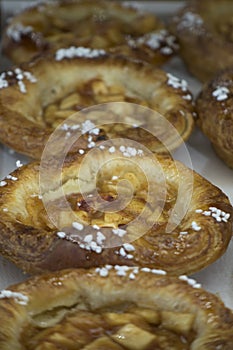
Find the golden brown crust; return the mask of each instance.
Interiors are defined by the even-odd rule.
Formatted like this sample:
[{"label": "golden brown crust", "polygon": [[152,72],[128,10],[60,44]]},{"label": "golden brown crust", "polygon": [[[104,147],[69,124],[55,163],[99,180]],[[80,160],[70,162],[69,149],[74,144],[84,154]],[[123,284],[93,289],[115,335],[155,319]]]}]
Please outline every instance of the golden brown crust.
[{"label": "golden brown crust", "polygon": [[[20,284],[10,287],[11,293],[20,293],[0,300],[0,309],[1,315],[0,326],[0,344],[2,350],[23,349],[57,349],[58,345],[68,349],[76,348],[81,349],[90,349],[103,349],[137,349],[148,350],[154,348],[158,349],[211,350],[219,348],[226,350],[231,350],[233,345],[233,315],[216,296],[203,290],[192,280],[186,282],[179,278],[164,276],[137,268],[128,269],[108,266],[107,268],[86,270],[79,269],[67,270],[32,278]],[[129,333],[122,341],[120,335],[127,329]],[[98,344],[97,338],[101,339]],[[133,335],[136,328],[137,332]]]},{"label": "golden brown crust", "polygon": [[218,71],[233,65],[233,51],[232,24],[233,4],[231,0],[191,0],[186,7],[175,16],[170,24],[170,29],[173,34],[177,36],[180,46],[180,54],[192,74],[202,81],[206,81],[214,76]]},{"label": "golden brown crust", "polygon": [[[225,252],[232,235],[232,207],[227,197],[216,187],[200,176],[183,165],[165,157],[157,158],[159,163],[151,165],[151,159],[146,156],[124,157],[120,152],[110,153],[107,148],[103,150],[96,150],[85,164],[85,156],[70,155],[64,165],[62,172],[62,184],[69,204],[67,208],[62,198],[59,171],[53,172],[57,165],[50,159],[42,163],[39,174],[39,163],[32,163],[19,169],[1,183],[0,192],[0,228],[1,232],[0,243],[1,253],[26,271],[33,273],[72,267],[88,267],[106,264],[137,265],[163,269],[174,275],[198,271],[216,260]],[[116,214],[109,214],[102,210],[93,210],[96,206],[93,184],[95,172],[103,164],[111,164],[100,171],[96,185],[104,200],[116,200],[116,186],[126,179],[136,188],[132,201],[123,209],[118,209]],[[143,219],[135,224],[134,220],[139,216],[147,202],[148,210],[143,218],[149,226],[145,226]],[[100,243],[96,237],[97,233],[93,226],[97,224],[104,237]],[[80,222],[83,226],[80,231],[72,229],[73,222]],[[153,197],[149,200],[147,184],[151,186]],[[124,229],[125,237],[118,235],[118,228]],[[77,187],[77,179],[81,179],[80,186],[84,186],[84,193],[82,196],[82,187]],[[129,250],[124,246],[124,242],[133,242]],[[161,179],[161,167],[166,181],[166,186]],[[138,170],[145,169],[147,178]],[[122,184],[123,196],[127,189]],[[178,223],[174,226],[169,226],[168,222]],[[120,180],[111,180],[114,175]],[[166,197],[162,197],[166,188]],[[88,197],[93,197],[93,201],[89,201]],[[161,215],[156,214],[161,208]],[[61,237],[57,232],[63,232]],[[134,165],[129,162],[130,158]]]},{"label": "golden brown crust", "polygon": [[[17,151],[39,160],[47,140],[56,126],[65,121],[70,116],[76,114],[77,118],[76,123],[80,122],[77,111],[85,107],[113,101],[114,102],[120,101],[131,102],[132,109],[141,104],[159,112],[176,128],[181,137],[175,140],[169,135],[167,126],[162,131],[162,135],[169,144],[170,150],[177,148],[191,134],[193,127],[193,108],[191,95],[184,81],[175,78],[161,70],[156,69],[152,66],[141,62],[134,62],[122,57],[113,57],[106,54],[104,52],[80,48],[62,50],[54,56],[49,56],[4,73],[0,77],[0,125],[1,131],[0,140]],[[131,129],[121,132],[111,132],[112,127],[103,126],[103,132],[106,139],[114,137],[128,137],[142,143],[147,137],[140,135],[136,128],[132,127],[131,121]],[[148,146],[152,151],[159,152],[166,151],[163,145],[153,144],[155,138],[148,136]],[[81,98],[81,104],[76,102],[76,106],[61,108],[61,100],[67,104],[67,98],[77,98]],[[150,131],[157,126],[153,119],[150,126],[147,122],[140,124]],[[104,84],[104,89],[108,91],[104,96],[98,84]],[[87,147],[86,141],[82,141],[78,148]],[[106,86],[118,91],[112,94]],[[94,122],[98,124],[101,119],[97,116]],[[61,137],[65,137],[66,133],[61,131]],[[74,57],[82,54],[87,57]],[[138,112],[130,111],[131,116]],[[97,95],[93,97],[93,88]],[[71,54],[71,58],[66,58]]]},{"label": "golden brown crust", "polygon": [[161,21],[152,14],[143,12],[134,8],[112,1],[97,1],[92,0],[78,1],[71,0],[69,1],[53,1],[49,3],[35,6],[28,9],[13,17],[6,29],[3,40],[3,48],[4,52],[11,60],[17,64],[28,61],[37,54],[44,54],[50,52],[54,52],[61,47],[78,46],[82,46],[100,49],[104,49],[111,53],[123,55],[138,59],[142,59],[153,64],[160,65],[167,61],[177,50],[177,44],[175,38],[168,33]]},{"label": "golden brown crust", "polygon": [[233,82],[233,70],[227,70],[220,73],[204,87],[197,100],[197,106],[198,114],[197,123],[204,133],[210,140],[216,152],[229,167],[233,168]]}]

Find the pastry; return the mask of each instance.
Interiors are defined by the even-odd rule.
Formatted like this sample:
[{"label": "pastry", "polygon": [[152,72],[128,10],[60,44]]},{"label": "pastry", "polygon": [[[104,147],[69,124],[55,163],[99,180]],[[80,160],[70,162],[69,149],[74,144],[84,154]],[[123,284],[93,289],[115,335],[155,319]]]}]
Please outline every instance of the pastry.
[{"label": "pastry", "polygon": [[111,53],[123,55],[138,59],[142,59],[154,64],[159,65],[165,62],[176,52],[178,47],[174,36],[170,35],[160,20],[153,14],[144,12],[121,3],[112,1],[99,1],[89,0],[81,1],[69,0],[67,1],[52,1],[34,6],[27,9],[13,17],[6,28],[3,40],[3,49],[5,54],[14,62],[18,64],[22,62],[31,60],[31,58],[37,54],[43,54],[49,52],[55,52],[60,48],[72,46],[82,46],[100,49],[104,49]]},{"label": "pastry", "polygon": [[[76,126],[86,122],[87,113],[76,113],[85,108],[95,105],[102,105],[101,109],[92,114],[92,120],[101,130],[101,135],[93,135],[93,143],[103,138],[122,137],[127,137],[143,143],[154,152],[166,152],[176,148],[191,135],[193,127],[193,112],[192,97],[188,89],[186,82],[155,68],[151,65],[141,62],[134,62],[122,57],[109,56],[104,50],[71,47],[67,49],[59,49],[54,55],[40,58],[35,61],[2,73],[0,77],[0,141],[19,152],[36,159],[40,158],[47,140],[57,126],[61,128],[60,138],[67,137],[67,131],[86,133]],[[127,102],[125,109],[118,109],[115,103],[112,112],[103,120],[103,103],[118,102],[119,101]],[[73,115],[73,130],[67,130],[66,120]],[[91,147],[90,143],[86,144],[84,140],[80,147]],[[155,140],[156,133],[160,138],[162,143]],[[169,125],[175,127],[177,134],[173,132]],[[159,112],[161,117],[153,110]]]},{"label": "pastry", "polygon": [[180,46],[179,52],[188,68],[192,74],[202,81],[206,81],[213,77],[218,71],[224,69],[233,65],[233,38],[232,34],[233,30],[232,20],[233,12],[233,2],[230,0],[191,0],[178,14],[174,16],[170,24],[170,30],[178,39]]},{"label": "pastry", "polygon": [[85,267],[100,266],[105,264],[136,265],[162,269],[174,275],[195,272],[211,264],[225,252],[232,235],[232,207],[227,197],[218,188],[190,169],[166,156],[158,156],[147,154],[143,147],[139,149],[119,143],[109,144],[108,141],[86,154],[69,154],[66,159],[55,159],[48,154],[40,162],[34,162],[19,168],[0,182],[0,250],[2,254],[24,270],[33,273],[73,267]]},{"label": "pastry", "polygon": [[197,104],[198,114],[197,123],[201,129],[211,142],[216,152],[219,156],[229,167],[233,168],[233,82],[233,70],[229,69],[220,73],[204,87],[197,100]]},{"label": "pastry", "polygon": [[0,344],[1,350],[23,349],[34,350],[76,349],[91,350],[149,350],[153,349],[164,350],[209,350],[218,349],[231,350],[233,346],[233,313],[225,307],[221,300],[214,295],[205,291],[192,279],[183,276],[177,277],[165,276],[162,271],[136,267],[132,268],[125,266],[109,266],[87,270],[80,269],[65,270],[29,279],[22,283],[0,292],[0,311],[1,315],[0,326]]}]

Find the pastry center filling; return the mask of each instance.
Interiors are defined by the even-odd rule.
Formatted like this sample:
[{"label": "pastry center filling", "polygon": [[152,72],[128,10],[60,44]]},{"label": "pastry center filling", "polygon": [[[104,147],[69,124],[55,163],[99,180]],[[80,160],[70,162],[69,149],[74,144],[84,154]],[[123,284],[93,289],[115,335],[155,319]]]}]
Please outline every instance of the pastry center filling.
[{"label": "pastry center filling", "polygon": [[[98,197],[90,193],[85,195],[86,199],[80,193],[68,196],[68,200],[71,204],[72,209],[74,210],[78,218],[87,225],[96,225],[100,227],[106,227],[117,228],[122,225],[126,225],[137,217],[145,207],[147,199],[148,184],[146,178],[142,174],[137,178],[135,173],[129,172],[115,175],[108,179],[100,177],[97,183],[97,187]],[[139,181],[140,176],[142,181],[140,183]]]},{"label": "pastry center filling", "polygon": [[[60,126],[66,138],[74,134],[76,130],[80,132],[84,124],[88,121],[101,128],[98,135],[91,135],[85,134],[84,137],[88,143],[85,147],[79,139],[79,148],[90,148],[94,147],[95,143],[105,139],[111,139],[117,137],[127,138],[143,144],[153,152],[165,152],[165,147],[171,147],[179,141],[170,124],[174,125],[181,135],[185,134],[187,126],[186,119],[182,117],[177,119],[177,113],[170,110],[173,108],[174,100],[172,94],[167,96],[162,88],[158,87],[155,94],[154,90],[148,98],[121,83],[109,83],[98,77],[85,82],[61,99],[46,106],[43,111],[43,123],[49,127],[54,129],[64,122],[69,124],[72,120],[72,125],[67,128],[63,127],[67,125]],[[123,106],[116,105],[111,107],[103,104],[110,102],[126,102]],[[95,105],[94,109],[81,110]]]},{"label": "pastry center filling", "polygon": [[26,327],[21,335],[21,340],[27,350],[52,349],[72,349],[95,350],[99,349],[128,350],[152,350],[156,349],[163,350],[171,349],[182,350],[189,350],[192,342],[195,338],[195,333],[193,329],[195,314],[166,311],[161,311],[145,307],[140,307],[133,304],[115,305],[111,307],[96,310],[92,310],[84,304],[82,305],[77,305],[71,308],[59,308],[56,310],[51,310],[35,316],[31,320],[30,325]]},{"label": "pastry center filling", "polygon": [[[80,193],[74,186],[68,186],[69,190],[64,199],[60,197],[56,198],[56,193],[50,193],[50,197],[46,201],[46,210],[41,199],[33,197],[29,197],[26,202],[26,206],[28,214],[27,218],[23,218],[23,222],[39,228],[50,229],[55,229],[58,227],[66,232],[70,232],[73,222],[78,222],[82,225],[81,234],[96,234],[95,227],[102,229],[103,234],[110,239],[113,235],[111,230],[118,229],[127,230],[128,234],[135,234],[136,225],[139,231],[147,227],[153,227],[153,231],[161,229],[163,225],[167,223],[170,212],[176,200],[176,190],[171,187],[167,189],[166,201],[163,201],[164,192],[159,183],[150,184],[150,190],[155,194],[152,198],[148,197],[148,184],[147,180],[143,174],[131,172],[116,172],[110,178],[100,177],[97,183],[97,191],[92,191],[84,193]],[[135,220],[141,215],[140,223],[135,224]],[[57,224],[55,228],[53,223],[54,219]],[[50,213],[52,213],[53,220],[51,222]]]},{"label": "pastry center filling", "polygon": [[52,214],[60,229],[71,227],[74,221],[79,222],[88,227],[96,225],[100,228],[107,228],[116,229],[125,227],[132,222],[142,214],[142,225],[144,220],[156,229],[154,223],[162,224],[167,222],[171,209],[176,201],[177,195],[177,190],[170,185],[165,188],[161,180],[152,182],[141,169],[125,159],[121,162],[117,161],[109,164],[101,169],[97,175],[95,183],[88,179],[88,184],[85,182],[83,186],[88,187],[89,191],[82,192],[77,179],[70,179],[62,186],[66,197],[61,197],[61,188],[51,192],[44,197],[46,204],[46,211],[43,202],[40,198],[33,196],[27,198],[26,205],[26,209],[29,215],[20,219],[25,223],[37,227],[50,228],[55,229],[50,220],[48,212]]},{"label": "pastry center filling", "polygon": [[[150,108],[150,103],[140,96],[135,92],[127,90],[122,84],[111,85],[107,85],[105,81],[99,78],[95,78],[88,81],[80,86],[74,91],[54,103],[50,104],[44,108],[43,114],[46,125],[50,127],[55,128],[67,118],[79,111],[85,108],[99,104],[110,102],[129,102],[145,106]],[[133,118],[126,118],[125,122],[133,122]],[[119,132],[122,128],[118,125]],[[117,122],[114,117],[112,121]],[[111,115],[109,120],[111,121]],[[138,125],[138,121],[136,124]]]}]

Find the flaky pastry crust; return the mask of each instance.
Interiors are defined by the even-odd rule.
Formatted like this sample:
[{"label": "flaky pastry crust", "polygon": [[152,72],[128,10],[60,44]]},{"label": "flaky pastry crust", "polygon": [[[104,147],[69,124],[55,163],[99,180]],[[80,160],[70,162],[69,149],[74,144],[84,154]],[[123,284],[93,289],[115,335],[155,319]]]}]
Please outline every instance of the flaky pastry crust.
[{"label": "flaky pastry crust", "polygon": [[231,0],[190,0],[185,8],[180,11],[172,20],[170,24],[170,29],[173,34],[177,36],[180,46],[180,54],[192,74],[202,81],[206,81],[213,77],[217,72],[233,65],[233,47],[232,26],[233,4]]},{"label": "flaky pastry crust", "polygon": [[192,280],[181,278],[157,275],[151,271],[135,268],[129,269],[109,266],[106,268],[85,270],[81,269],[65,270],[32,278],[20,284],[11,287],[7,297],[0,300],[0,345],[2,350],[18,350],[65,349],[108,350],[112,349],[147,350],[157,349],[162,350],[173,349],[180,350],[212,350],[216,349],[231,350],[233,346],[233,315],[216,296],[203,290],[196,285],[190,286]]},{"label": "flaky pastry crust", "polygon": [[197,123],[204,133],[210,140],[216,152],[219,156],[229,167],[233,168],[233,70],[229,69],[220,73],[204,87],[197,100],[197,106],[198,114]]},{"label": "flaky pastry crust", "polygon": [[[167,157],[148,156],[132,148],[130,154],[119,151],[116,146],[107,147],[103,150],[99,149],[92,150],[92,155],[83,156],[69,155],[64,164],[61,179],[55,163],[52,159],[44,160],[41,165],[36,162],[21,167],[1,182],[0,193],[0,249],[2,254],[24,270],[33,273],[73,267],[89,267],[107,264],[136,265],[162,269],[174,275],[195,272],[205,267],[217,259],[225,252],[232,235],[232,207],[227,197],[216,187],[196,173]],[[131,199],[123,206],[108,211],[97,206],[98,200],[95,188],[107,206],[118,199],[117,194],[121,193],[123,199],[127,196],[130,186],[134,189]]]},{"label": "flaky pastry crust", "polygon": [[[112,102],[124,101],[132,104],[125,110],[118,113],[115,106],[115,111],[109,119],[113,122],[112,126],[105,125],[101,126],[102,138],[127,137],[146,144],[153,152],[168,152],[162,143],[158,144],[153,136],[141,132],[141,128],[145,128],[150,131],[154,128],[161,128],[161,135],[167,143],[169,150],[175,149],[191,134],[193,127],[193,111],[192,98],[185,81],[176,78],[143,62],[134,62],[125,58],[109,56],[104,51],[81,48],[70,48],[66,50],[60,50],[53,56],[49,56],[4,73],[0,77],[0,141],[17,151],[35,159],[40,159],[45,145],[49,137],[56,128],[70,116],[76,115],[76,125],[86,121],[86,116],[80,118],[77,112],[90,106]],[[137,110],[138,105],[144,106],[160,113],[177,130],[179,137],[174,139],[170,134],[167,126],[163,128],[152,115],[150,121],[141,115],[140,122],[133,120],[132,116],[140,114]],[[132,124],[129,128],[118,129],[116,124],[119,116],[126,116],[123,122]],[[95,125],[101,124],[101,111],[93,116]],[[60,137],[66,137],[68,132],[62,125]],[[79,147],[87,147],[84,141]],[[99,141],[98,134],[93,141]],[[127,120],[127,115],[131,116],[131,119]]]},{"label": "flaky pastry crust", "polygon": [[68,47],[72,45],[103,49],[115,54],[120,54],[138,59],[142,59],[153,64],[160,65],[166,61],[176,52],[178,48],[175,37],[169,34],[160,20],[155,15],[112,1],[102,1],[87,0],[83,1],[73,0],[65,1],[52,1],[46,4],[39,4],[24,11],[12,18],[6,29],[3,39],[3,48],[4,52],[13,62],[18,63],[28,61],[37,54],[44,54],[48,52],[54,52],[58,49],[64,47]]}]

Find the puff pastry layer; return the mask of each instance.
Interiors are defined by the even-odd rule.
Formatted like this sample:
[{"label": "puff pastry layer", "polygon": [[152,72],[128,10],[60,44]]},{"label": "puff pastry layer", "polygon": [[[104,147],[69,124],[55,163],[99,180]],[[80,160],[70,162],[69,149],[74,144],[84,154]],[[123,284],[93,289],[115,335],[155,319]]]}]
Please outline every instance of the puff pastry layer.
[{"label": "puff pastry layer", "polygon": [[120,54],[134,58],[144,60],[159,65],[163,63],[175,53],[178,48],[175,37],[168,33],[161,21],[152,14],[143,12],[134,8],[112,1],[95,1],[89,0],[81,1],[70,0],[68,1],[52,1],[46,4],[40,4],[30,8],[15,16],[10,22],[6,29],[3,41],[3,48],[6,55],[17,64],[25,61],[29,61],[35,54],[43,54],[49,52],[54,52],[58,49],[64,47],[68,47],[72,45],[103,49],[115,54]]},{"label": "puff pastry layer", "polygon": [[233,82],[233,70],[227,70],[220,73],[204,87],[197,100],[197,107],[198,113],[197,123],[204,133],[210,140],[216,152],[219,156],[229,167],[233,168]]},{"label": "puff pastry layer", "polygon": [[[37,162],[21,167],[1,182],[0,193],[0,249],[2,254],[26,271],[33,273],[72,267],[89,267],[107,264],[133,265],[146,266],[165,270],[174,275],[197,271],[213,262],[225,252],[232,235],[232,207],[227,197],[216,187],[196,173],[167,157],[149,156],[137,149],[124,150],[120,147],[112,146],[104,149],[94,149],[92,155],[85,156],[69,155],[60,174],[54,161],[50,159],[41,166]],[[117,202],[118,194],[124,199],[129,198],[121,207],[109,207]],[[99,195],[107,207],[99,207]]]},{"label": "puff pastry layer", "polygon": [[232,34],[233,30],[232,20],[233,12],[233,4],[231,0],[204,0],[206,1],[191,0],[186,7],[179,12],[173,19],[170,25],[170,29],[173,34],[177,36],[180,46],[180,54],[192,74],[202,81],[205,81],[213,77],[218,71],[233,65],[233,38]]},{"label": "puff pastry layer", "polygon": [[201,289],[195,281],[182,276],[178,278],[159,275],[157,271],[146,269],[106,266],[108,267],[88,270],[67,270],[32,278],[23,283],[13,286],[8,290],[0,293],[0,309],[1,315],[0,326],[0,345],[2,350],[22,349],[35,350],[59,349],[108,350],[150,350],[154,349],[165,350],[169,349],[182,350],[208,350],[219,349],[230,350],[233,346],[233,315],[216,296]]},{"label": "puff pastry layer", "polygon": [[[128,102],[127,110],[120,110],[116,107],[107,120],[114,124],[101,126],[102,138],[127,137],[146,144],[154,152],[167,152],[167,149],[149,132],[154,128],[168,144],[169,151],[176,148],[188,138],[193,128],[193,112],[192,97],[187,87],[186,82],[142,62],[134,62],[124,58],[108,56],[105,51],[71,47],[66,50],[61,49],[53,56],[46,57],[4,73],[0,74],[0,140],[17,151],[33,158],[39,159],[49,137],[57,126],[65,122],[68,117],[74,116],[74,123],[79,125],[85,122],[87,118],[85,114],[81,116],[76,113],[86,107],[111,102]],[[169,134],[169,128],[157,120],[155,113],[148,117],[148,110],[145,110],[145,116],[138,110],[138,105],[158,111],[177,131],[180,137]],[[101,124],[101,117],[102,111],[93,113],[91,121],[98,125]],[[131,127],[122,126],[118,125],[119,117],[125,116],[124,123],[130,123]],[[67,130],[63,124],[60,137],[67,137]],[[93,135],[93,141],[98,141],[100,135]],[[80,147],[88,147],[84,140]],[[145,133],[142,128],[150,131]],[[133,115],[139,116],[134,120]]]}]

